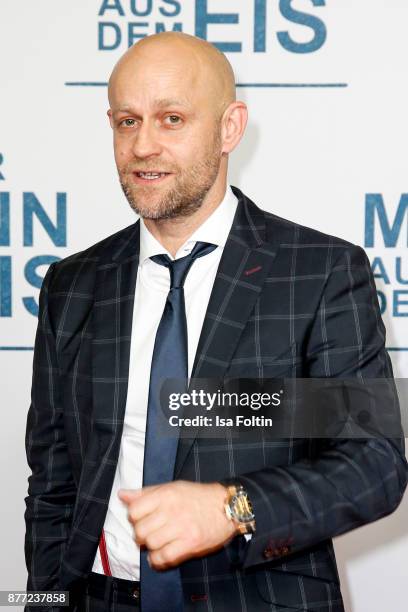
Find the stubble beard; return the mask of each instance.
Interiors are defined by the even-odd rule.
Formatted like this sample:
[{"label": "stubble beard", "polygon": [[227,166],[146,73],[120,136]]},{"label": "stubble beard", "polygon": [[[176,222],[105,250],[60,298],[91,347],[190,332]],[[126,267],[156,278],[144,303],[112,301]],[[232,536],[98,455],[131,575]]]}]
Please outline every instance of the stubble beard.
[{"label": "stubble beard", "polygon": [[131,177],[131,171],[127,166],[119,171],[120,184],[131,208],[143,218],[155,220],[180,218],[189,216],[197,211],[202,205],[206,195],[213,185],[219,172],[221,157],[221,136],[218,128],[214,134],[214,138],[205,156],[187,169],[174,169],[176,174],[173,187],[164,192],[162,197],[152,205],[142,203],[144,199],[137,196],[142,192],[146,197],[152,196],[152,202],[156,200],[154,185],[145,187],[133,185]]}]

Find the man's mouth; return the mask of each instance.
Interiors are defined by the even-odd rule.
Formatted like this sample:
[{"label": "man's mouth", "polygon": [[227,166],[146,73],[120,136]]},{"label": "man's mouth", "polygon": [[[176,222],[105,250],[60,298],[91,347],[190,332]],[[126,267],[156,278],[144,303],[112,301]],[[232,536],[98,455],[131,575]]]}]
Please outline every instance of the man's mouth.
[{"label": "man's mouth", "polygon": [[133,172],[134,177],[136,178],[137,182],[158,181],[163,179],[172,173],[156,171],[150,171],[146,172],[136,171],[137,172]]}]

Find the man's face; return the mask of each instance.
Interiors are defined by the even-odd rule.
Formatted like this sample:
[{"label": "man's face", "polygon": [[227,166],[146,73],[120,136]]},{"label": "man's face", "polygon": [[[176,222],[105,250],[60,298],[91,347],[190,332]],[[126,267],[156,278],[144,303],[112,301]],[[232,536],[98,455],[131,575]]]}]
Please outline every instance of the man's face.
[{"label": "man's face", "polygon": [[131,207],[144,218],[161,219],[187,216],[198,210],[217,177],[220,167],[222,145],[220,119],[209,101],[208,87],[187,62],[184,69],[177,60],[173,62],[163,57],[152,60],[147,55],[143,60],[121,68],[111,87],[110,95],[111,107],[110,118],[114,133],[114,152],[121,185]]}]

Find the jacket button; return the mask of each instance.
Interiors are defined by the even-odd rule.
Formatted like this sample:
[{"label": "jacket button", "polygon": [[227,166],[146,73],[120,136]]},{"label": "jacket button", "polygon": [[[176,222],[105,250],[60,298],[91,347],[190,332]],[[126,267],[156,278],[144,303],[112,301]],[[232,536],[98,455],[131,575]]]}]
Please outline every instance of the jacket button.
[{"label": "jacket button", "polygon": [[132,591],[132,596],[134,599],[139,600],[140,596],[140,592],[137,588]]}]

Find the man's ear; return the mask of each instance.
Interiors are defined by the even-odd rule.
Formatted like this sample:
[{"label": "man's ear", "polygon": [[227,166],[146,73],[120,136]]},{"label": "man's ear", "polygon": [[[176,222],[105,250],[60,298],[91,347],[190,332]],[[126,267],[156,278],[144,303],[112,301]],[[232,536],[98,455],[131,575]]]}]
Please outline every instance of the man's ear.
[{"label": "man's ear", "polygon": [[108,115],[111,128],[113,129],[113,123],[112,110],[109,108],[107,112],[107,116]]},{"label": "man's ear", "polygon": [[224,112],[222,120],[222,140],[223,144],[222,149],[222,153],[230,153],[239,143],[244,133],[248,119],[248,110],[246,104],[241,101],[232,102]]}]

